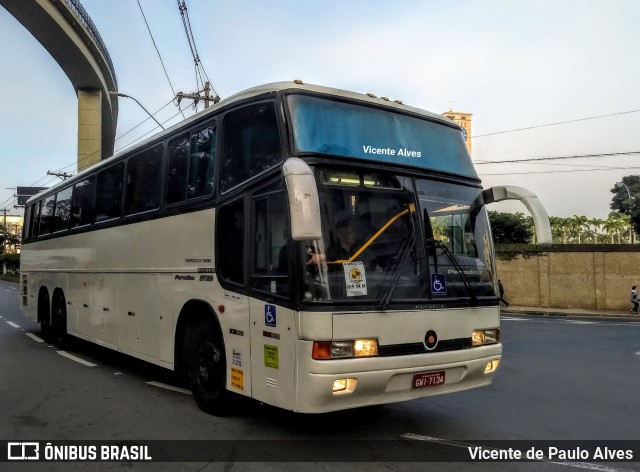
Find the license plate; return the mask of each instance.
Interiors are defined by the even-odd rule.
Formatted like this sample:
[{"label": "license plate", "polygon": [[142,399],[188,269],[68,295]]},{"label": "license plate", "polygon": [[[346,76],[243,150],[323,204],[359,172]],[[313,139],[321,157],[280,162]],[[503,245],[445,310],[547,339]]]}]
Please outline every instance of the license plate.
[{"label": "license plate", "polygon": [[413,381],[413,388],[423,388],[436,386],[445,384],[445,371],[434,371],[432,372],[426,372],[418,373],[414,374]]}]

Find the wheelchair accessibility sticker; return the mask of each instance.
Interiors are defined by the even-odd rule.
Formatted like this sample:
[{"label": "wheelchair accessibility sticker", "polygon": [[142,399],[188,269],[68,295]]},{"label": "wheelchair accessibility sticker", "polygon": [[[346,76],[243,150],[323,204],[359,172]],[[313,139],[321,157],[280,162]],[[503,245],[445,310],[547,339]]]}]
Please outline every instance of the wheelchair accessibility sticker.
[{"label": "wheelchair accessibility sticker", "polygon": [[439,274],[431,274],[431,286],[433,295],[447,295],[446,283],[446,279],[444,274]]},{"label": "wheelchair accessibility sticker", "polygon": [[276,316],[276,306],[267,304],[264,308],[264,315],[265,325],[269,327],[276,327],[277,323]]}]

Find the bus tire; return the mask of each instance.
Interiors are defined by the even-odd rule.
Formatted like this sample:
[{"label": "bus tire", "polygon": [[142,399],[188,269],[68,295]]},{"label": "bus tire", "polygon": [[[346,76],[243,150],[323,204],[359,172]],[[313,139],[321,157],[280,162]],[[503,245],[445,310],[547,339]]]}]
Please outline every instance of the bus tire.
[{"label": "bus tire", "polygon": [[52,307],[51,325],[52,337],[53,341],[61,345],[65,342],[67,334],[67,322],[66,301],[64,296],[61,292],[54,295],[54,299]]},{"label": "bus tire", "polygon": [[230,414],[230,393],[226,389],[226,358],[221,334],[214,321],[210,318],[203,317],[187,326],[183,338],[182,348],[186,366],[189,385],[195,400],[202,411],[218,416],[225,416]]},{"label": "bus tire", "polygon": [[40,322],[40,326],[41,336],[45,341],[49,342],[53,342],[53,336],[51,323],[50,310],[49,296],[47,290],[42,287],[39,293],[38,304],[38,318]]}]

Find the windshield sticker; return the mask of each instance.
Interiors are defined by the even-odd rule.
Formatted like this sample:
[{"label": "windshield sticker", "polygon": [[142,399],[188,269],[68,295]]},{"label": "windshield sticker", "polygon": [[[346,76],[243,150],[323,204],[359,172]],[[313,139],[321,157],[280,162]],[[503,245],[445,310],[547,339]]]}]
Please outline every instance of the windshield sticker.
[{"label": "windshield sticker", "polygon": [[431,281],[432,291],[433,295],[447,295],[446,283],[446,279],[444,274],[439,274],[431,274]]},{"label": "windshield sticker", "polygon": [[367,296],[367,288],[364,264],[361,260],[354,262],[347,262],[343,263],[343,269],[344,269],[347,297],[356,296]]}]

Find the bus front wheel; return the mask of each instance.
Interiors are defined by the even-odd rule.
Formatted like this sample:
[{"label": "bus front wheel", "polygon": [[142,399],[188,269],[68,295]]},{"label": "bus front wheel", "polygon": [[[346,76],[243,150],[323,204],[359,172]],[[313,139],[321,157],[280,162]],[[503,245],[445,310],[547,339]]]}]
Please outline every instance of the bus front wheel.
[{"label": "bus front wheel", "polygon": [[189,325],[183,338],[183,352],[185,357],[189,384],[195,400],[199,407],[204,411],[213,415],[222,416],[230,414],[230,393],[226,389],[226,361],[224,347],[220,333],[212,318],[202,318]]}]

